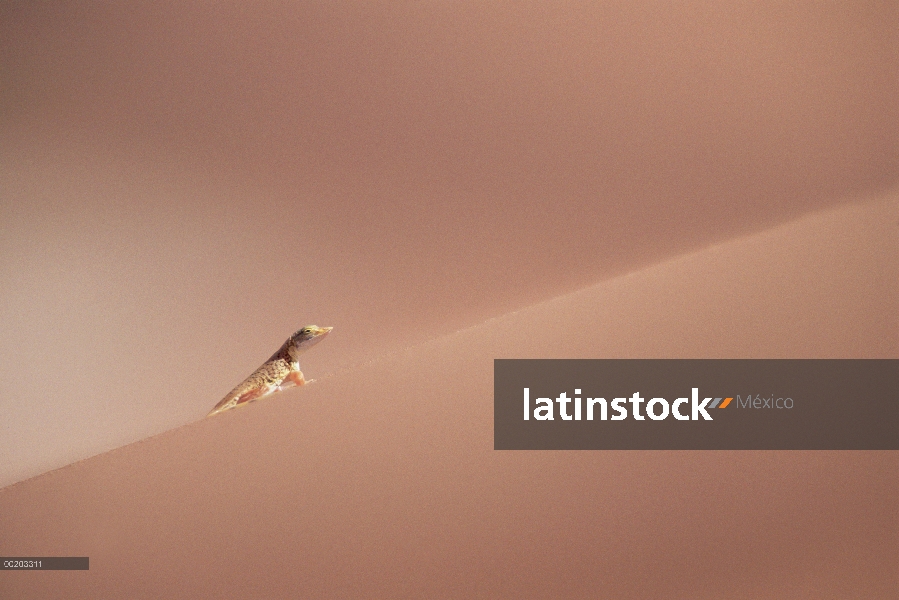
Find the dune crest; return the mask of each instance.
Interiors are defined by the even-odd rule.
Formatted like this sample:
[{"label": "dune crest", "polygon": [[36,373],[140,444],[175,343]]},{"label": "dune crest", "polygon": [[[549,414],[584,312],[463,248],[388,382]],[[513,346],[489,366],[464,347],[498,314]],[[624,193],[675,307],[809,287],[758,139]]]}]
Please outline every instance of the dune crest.
[{"label": "dune crest", "polygon": [[812,598],[820,595],[886,597],[895,589],[896,536],[891,520],[898,492],[896,453],[682,452],[497,452],[492,449],[492,359],[498,357],[895,356],[896,254],[897,201],[893,200],[833,210],[540,303],[327,378],[300,391],[288,391],[243,410],[202,421],[0,490],[0,555],[90,555],[89,573],[5,573],[0,588],[11,597],[284,597],[292,595],[323,597],[574,597],[596,593],[619,598],[748,596]]}]

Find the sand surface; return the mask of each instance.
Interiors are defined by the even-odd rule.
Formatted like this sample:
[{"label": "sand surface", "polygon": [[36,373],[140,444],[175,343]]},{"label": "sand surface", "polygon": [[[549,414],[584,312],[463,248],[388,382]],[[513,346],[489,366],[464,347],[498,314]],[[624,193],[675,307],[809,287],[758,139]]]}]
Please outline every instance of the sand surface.
[{"label": "sand surface", "polygon": [[[492,451],[492,359],[499,357],[899,357],[899,103],[897,9],[892,3],[846,2],[829,9],[763,0],[746,4],[545,2],[368,3],[340,0],[316,6],[274,0],[206,3],[4,2],[0,13],[0,554],[89,555],[89,573],[0,573],[0,598],[346,597],[893,598],[897,596],[897,453],[509,453]],[[302,363],[313,384],[207,422],[202,415],[305,323],[336,328]]]},{"label": "sand surface", "polygon": [[[532,304],[831,207],[883,197],[899,184],[899,43],[894,5],[846,2],[833,10],[763,1],[742,5],[567,2],[404,4],[376,5],[345,0],[314,8],[275,0],[207,5],[168,1],[113,4],[10,2],[0,8],[0,265],[0,487],[197,420],[303,324],[334,325],[335,332],[310,360],[310,376],[318,378]],[[736,343],[764,348],[766,335]],[[754,301],[780,301],[760,287]]]},{"label": "sand surface", "polygon": [[730,242],[517,311],[322,379],[312,385],[109,452],[0,491],[0,553],[90,555],[90,572],[4,573],[1,586],[10,597],[438,597],[797,598],[889,598],[896,590],[898,455],[894,452],[501,452],[492,449],[492,359],[498,357],[768,357],[896,356],[899,350],[896,322],[897,281],[895,264],[882,259],[896,247],[899,203],[891,199],[824,212],[761,234]]}]

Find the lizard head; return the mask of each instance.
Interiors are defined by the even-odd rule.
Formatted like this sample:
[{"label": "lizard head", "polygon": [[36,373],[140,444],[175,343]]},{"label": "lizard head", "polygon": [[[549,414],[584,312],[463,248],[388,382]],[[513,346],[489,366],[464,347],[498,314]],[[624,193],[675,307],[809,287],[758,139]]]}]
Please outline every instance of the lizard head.
[{"label": "lizard head", "polygon": [[315,325],[307,325],[293,334],[288,341],[288,352],[295,361],[299,355],[323,339],[332,329],[332,327],[319,327]]}]

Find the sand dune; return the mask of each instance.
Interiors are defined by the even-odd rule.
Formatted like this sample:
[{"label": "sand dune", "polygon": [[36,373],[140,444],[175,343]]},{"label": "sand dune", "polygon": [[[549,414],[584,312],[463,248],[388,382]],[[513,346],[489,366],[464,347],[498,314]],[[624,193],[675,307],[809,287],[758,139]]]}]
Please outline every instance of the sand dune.
[{"label": "sand dune", "polygon": [[[492,363],[496,357],[899,357],[899,122],[895,6],[855,1],[824,9],[795,3],[598,2],[294,3],[280,1],[195,3],[162,0],[142,3],[2,3],[0,14],[0,555],[87,555],[89,572],[0,572],[0,598],[797,598],[897,598],[897,453],[846,452],[497,452],[492,449]],[[200,418],[298,328],[311,322],[336,329],[302,364],[317,383],[205,421]]]},{"label": "sand dune", "polygon": [[[279,0],[206,4],[161,0],[103,4],[6,2],[0,8],[0,328],[0,487],[177,427],[201,416],[303,324],[335,325],[335,333],[310,358],[310,377],[334,373],[522,307],[855,200],[883,195],[899,183],[899,93],[894,6],[850,1],[833,10],[769,0],[708,6],[701,2],[520,2],[382,3],[336,0],[313,7]],[[844,352],[883,353],[884,339],[868,342],[838,322],[812,324],[777,274],[791,259],[758,249],[768,264],[756,267],[757,285],[709,316],[685,306],[677,318],[697,315],[694,329],[719,337],[715,324],[746,325],[756,314],[733,307],[780,302],[769,289],[776,287],[793,312],[731,342],[753,355],[815,351],[832,331]],[[866,327],[879,322],[884,297],[860,298],[871,277],[852,283],[843,301],[816,282],[831,310],[871,309]],[[664,337],[648,345],[621,338],[605,351],[658,353],[680,344]],[[622,300],[611,286],[608,298],[647,312],[660,290]],[[641,321],[665,334],[676,320],[648,315]],[[782,325],[794,341],[770,341]],[[689,289],[665,300],[674,311]],[[842,240],[817,251],[840,252]]]},{"label": "sand dune", "polygon": [[893,452],[497,452],[492,449],[492,359],[499,357],[814,357],[897,356],[897,234],[899,207],[895,197],[877,202],[846,206],[670,261],[511,313],[322,379],[312,385],[181,428],[0,490],[0,555],[89,555],[90,572],[7,572],[0,577],[0,594],[12,598],[380,597],[893,598],[899,584],[895,567],[899,457]]}]

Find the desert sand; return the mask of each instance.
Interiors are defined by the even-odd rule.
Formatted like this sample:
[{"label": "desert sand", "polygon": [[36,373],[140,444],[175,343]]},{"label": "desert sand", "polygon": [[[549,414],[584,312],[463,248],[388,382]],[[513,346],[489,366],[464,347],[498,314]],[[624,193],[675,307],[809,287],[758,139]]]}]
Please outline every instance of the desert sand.
[{"label": "desert sand", "polygon": [[[895,5],[850,1],[828,8],[763,0],[739,4],[624,2],[291,3],[274,0],[206,4],[165,1],[140,3],[2,3],[0,22],[0,555],[87,555],[88,572],[0,572],[0,598],[395,597],[460,598],[896,598],[898,457],[895,452],[497,452],[492,449],[492,360],[513,357],[899,357],[899,92]],[[306,323],[336,328],[301,364],[315,383],[205,421],[211,407]]]},{"label": "desert sand", "polygon": [[895,452],[505,452],[492,450],[492,360],[497,357],[792,357],[897,356],[897,264],[882,259],[895,250],[899,203],[892,199],[828,211],[753,236],[723,244],[510,313],[238,409],[75,464],[0,490],[1,553],[91,556],[90,572],[4,572],[2,585],[9,597],[430,597],[888,598],[896,589],[898,458]]}]

